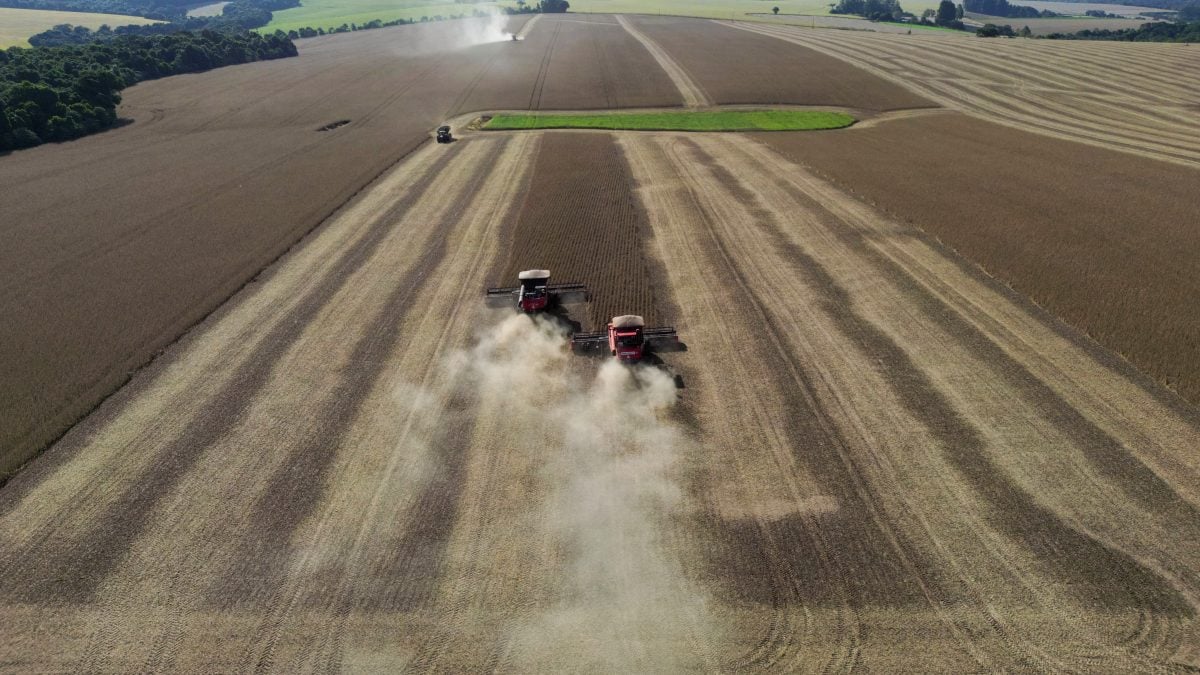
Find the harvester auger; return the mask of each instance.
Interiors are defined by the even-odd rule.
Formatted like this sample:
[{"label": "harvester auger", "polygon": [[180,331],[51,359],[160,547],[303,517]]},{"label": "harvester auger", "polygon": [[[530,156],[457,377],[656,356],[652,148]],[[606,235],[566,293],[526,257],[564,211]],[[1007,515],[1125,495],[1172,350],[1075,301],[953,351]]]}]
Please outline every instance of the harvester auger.
[{"label": "harvester auger", "polygon": [[487,305],[494,307],[515,306],[520,312],[531,313],[551,310],[560,305],[587,302],[591,296],[583,283],[567,283],[549,284],[550,272],[546,270],[526,270],[518,274],[519,287],[488,288],[485,293]]},{"label": "harvester auger", "polygon": [[606,348],[611,355],[623,362],[633,363],[642,361],[652,351],[680,351],[682,347],[676,329],[672,327],[646,327],[643,317],[634,315],[614,317],[608,324],[605,331],[574,334],[571,339],[572,349],[577,353],[599,353]]}]

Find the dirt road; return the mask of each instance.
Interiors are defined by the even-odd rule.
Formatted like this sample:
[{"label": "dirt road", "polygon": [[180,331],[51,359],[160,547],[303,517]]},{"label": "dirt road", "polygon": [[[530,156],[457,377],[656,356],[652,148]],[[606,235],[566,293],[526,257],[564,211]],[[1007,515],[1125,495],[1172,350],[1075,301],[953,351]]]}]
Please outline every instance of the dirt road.
[{"label": "dirt road", "polygon": [[1137,671],[1200,666],[1195,614],[1200,597],[1198,414],[902,223],[894,222],[745,136],[669,134],[574,135],[597,153],[595,138],[616,140],[628,194],[650,228],[640,255],[655,260],[654,298],[677,322],[690,351],[663,356],[685,389],[659,368],[634,370],[568,356],[560,329],[482,306],[479,291],[514,260],[512,247],[528,227],[547,227],[529,200],[576,200],[578,183],[535,175],[560,170],[540,153],[571,146],[566,133],[477,134],[449,146],[427,146],[395,168],[112,398],[0,492],[0,655],[17,670],[595,670],[981,670],[1038,668]]}]

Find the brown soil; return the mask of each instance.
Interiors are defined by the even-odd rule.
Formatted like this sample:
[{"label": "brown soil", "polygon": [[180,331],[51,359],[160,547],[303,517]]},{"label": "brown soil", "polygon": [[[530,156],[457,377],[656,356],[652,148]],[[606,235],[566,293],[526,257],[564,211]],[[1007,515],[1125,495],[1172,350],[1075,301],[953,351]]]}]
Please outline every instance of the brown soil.
[{"label": "brown soil", "polygon": [[914,223],[1012,287],[1194,401],[1200,401],[1200,366],[1196,338],[1200,333],[1200,308],[1194,300],[1200,293],[1200,197],[1195,188],[1200,182],[1200,171],[1025,133],[960,115],[943,115],[890,121],[874,127],[833,134],[761,134],[757,138],[907,222]]},{"label": "brown soil", "polygon": [[657,65],[651,55],[610,17],[590,16],[567,18],[544,14],[528,36],[520,42],[506,44],[504,49],[488,55],[489,63],[457,107],[458,113],[488,110],[559,109],[603,109],[627,107],[677,106],[683,102],[669,79]]},{"label": "brown soil", "polygon": [[715,104],[784,104],[841,106],[869,110],[883,110],[936,106],[930,100],[857,68],[849,68],[840,60],[812,50],[797,50],[779,40],[741,31],[713,22],[673,18],[640,16],[627,18],[638,30],[665,50],[691,77]]}]

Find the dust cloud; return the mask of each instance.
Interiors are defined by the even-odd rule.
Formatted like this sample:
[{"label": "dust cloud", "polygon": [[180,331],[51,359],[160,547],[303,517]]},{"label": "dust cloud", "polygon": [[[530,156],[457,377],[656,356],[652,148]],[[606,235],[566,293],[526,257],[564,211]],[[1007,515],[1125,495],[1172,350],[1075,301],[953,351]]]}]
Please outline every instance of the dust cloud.
[{"label": "dust cloud", "polygon": [[678,396],[673,378],[659,368],[629,367],[608,359],[597,368],[570,355],[562,328],[549,321],[514,314],[483,335],[475,348],[454,357],[452,368],[458,381],[472,384],[480,396],[480,411],[497,410],[509,435],[545,456],[542,476],[550,496],[542,503],[530,503],[530,524],[557,542],[564,559],[545,562],[556,573],[554,600],[511,629],[508,651],[512,665],[524,670],[599,669],[615,671],[653,671],[704,668],[706,659],[696,647],[709,641],[705,599],[689,583],[666,538],[672,517],[680,512],[684,496],[676,480],[689,439],[665,415]]},{"label": "dust cloud", "polygon": [[486,15],[452,22],[453,26],[453,31],[446,44],[446,49],[461,49],[491,43],[511,40],[511,34],[507,29],[508,17],[490,7]]},{"label": "dust cloud", "polygon": [[440,21],[428,24],[432,29],[428,31],[404,31],[396,33],[397,40],[391,44],[390,48],[397,56],[404,57],[426,56],[461,50],[481,45],[512,40],[512,35],[508,29],[508,17],[494,10],[487,12],[478,9],[478,16]]}]

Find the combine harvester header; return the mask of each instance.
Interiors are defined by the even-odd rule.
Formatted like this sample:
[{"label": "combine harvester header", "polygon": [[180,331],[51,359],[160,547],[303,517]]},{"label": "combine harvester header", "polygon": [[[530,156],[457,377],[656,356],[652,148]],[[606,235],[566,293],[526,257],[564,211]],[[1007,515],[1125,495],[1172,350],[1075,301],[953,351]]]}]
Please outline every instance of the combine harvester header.
[{"label": "combine harvester header", "polygon": [[634,315],[625,315],[612,318],[604,332],[576,333],[571,340],[572,349],[579,353],[595,353],[607,346],[611,355],[624,362],[632,363],[641,361],[650,351],[677,351],[681,347],[675,327],[646,327],[643,317]]},{"label": "combine harvester header", "polygon": [[581,283],[569,283],[549,284],[550,270],[526,270],[518,274],[519,287],[488,288],[485,293],[487,305],[494,307],[510,306],[515,301],[518,310],[528,313],[546,311],[558,305],[585,302],[589,300],[590,296],[585,285]]}]

